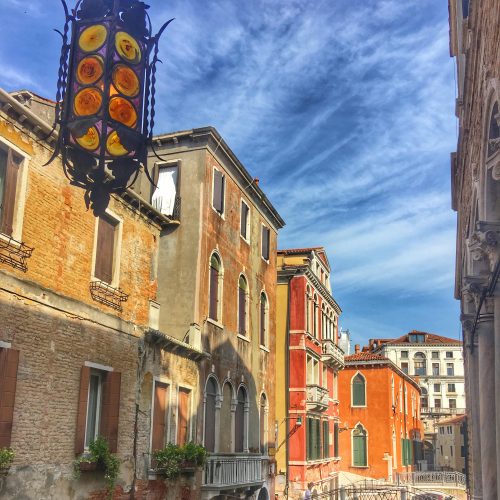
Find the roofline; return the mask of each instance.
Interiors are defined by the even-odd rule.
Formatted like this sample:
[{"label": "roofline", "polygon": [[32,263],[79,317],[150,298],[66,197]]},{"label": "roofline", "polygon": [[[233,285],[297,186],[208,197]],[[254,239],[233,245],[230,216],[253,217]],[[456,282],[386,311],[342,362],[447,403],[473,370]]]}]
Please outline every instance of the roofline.
[{"label": "roofline", "polygon": [[172,140],[184,137],[211,136],[218,143],[218,148],[222,149],[241,174],[248,182],[248,188],[252,189],[255,195],[259,198],[275,219],[276,228],[280,229],[285,226],[285,222],[263,191],[254,181],[255,180],[234,153],[222,137],[215,127],[211,126],[197,128],[157,135],[153,136],[153,141]]}]

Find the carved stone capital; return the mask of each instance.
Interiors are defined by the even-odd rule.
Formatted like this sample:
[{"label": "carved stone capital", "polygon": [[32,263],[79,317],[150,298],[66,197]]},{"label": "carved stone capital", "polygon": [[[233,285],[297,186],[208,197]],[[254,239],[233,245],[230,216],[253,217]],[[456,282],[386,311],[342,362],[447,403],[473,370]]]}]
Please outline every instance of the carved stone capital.
[{"label": "carved stone capital", "polygon": [[471,335],[474,324],[474,315],[472,314],[462,314],[460,317],[464,334]]},{"label": "carved stone capital", "polygon": [[491,270],[493,269],[499,254],[500,230],[500,225],[496,223],[491,223],[483,221],[478,221],[476,224],[476,229],[472,234],[467,241],[468,246],[472,260],[481,264],[481,262]]}]

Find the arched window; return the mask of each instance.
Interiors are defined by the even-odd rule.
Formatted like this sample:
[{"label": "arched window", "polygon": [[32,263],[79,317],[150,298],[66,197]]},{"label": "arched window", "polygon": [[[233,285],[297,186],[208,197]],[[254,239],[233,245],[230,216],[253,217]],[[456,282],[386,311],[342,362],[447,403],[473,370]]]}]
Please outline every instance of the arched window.
[{"label": "arched window", "polygon": [[242,275],[240,275],[238,286],[238,332],[240,335],[247,336],[248,329],[247,326],[248,299],[248,284],[246,278]]},{"label": "arched window", "polygon": [[316,339],[318,336],[318,306],[319,308],[318,302],[318,298],[316,294],[314,294],[313,303],[313,335]]},{"label": "arched window", "polygon": [[214,377],[209,377],[206,384],[205,391],[205,409],[204,432],[204,446],[208,452],[214,452],[215,450],[216,401],[218,394],[218,386]]},{"label": "arched window", "polygon": [[426,374],[426,358],[425,354],[421,352],[417,352],[414,356],[414,374],[418,376],[425,376]]},{"label": "arched window", "polygon": [[244,387],[240,386],[238,390],[237,397],[237,402],[235,416],[235,452],[242,452],[246,451],[246,420],[247,422],[246,413],[248,412],[247,397],[247,393]]},{"label": "arched window", "polygon": [[210,262],[209,292],[209,317],[218,322],[221,318],[221,304],[222,282],[222,263],[220,257],[214,252],[211,257]]},{"label": "arched window", "polygon": [[352,432],[352,463],[354,467],[367,467],[367,432],[361,424],[358,424]]},{"label": "arched window", "polygon": [[268,328],[269,306],[267,297],[264,291],[262,291],[260,297],[260,344],[267,347],[268,343]]},{"label": "arched window", "polygon": [[363,375],[358,372],[353,378],[351,382],[352,390],[352,406],[366,406],[366,381]]},{"label": "arched window", "polygon": [[500,128],[499,123],[500,119],[498,102],[496,102],[493,107],[491,112],[489,125],[488,130],[487,158],[489,158],[495,154],[496,152],[500,150]]},{"label": "arched window", "polygon": [[233,446],[233,439],[232,430],[233,416],[232,409],[235,391],[229,380],[226,380],[223,386],[223,390],[222,395],[223,395],[220,413],[220,428],[222,431],[220,435],[219,452],[224,453],[231,453],[234,451]]},{"label": "arched window", "polygon": [[327,338],[326,329],[326,312],[324,304],[322,304],[321,309],[321,335],[322,339],[326,339]]},{"label": "arched window", "polygon": [[305,327],[307,333],[311,334],[312,333],[311,324],[311,303],[312,301],[311,290],[309,286],[307,286],[306,291],[305,301],[306,319],[306,323]]},{"label": "arched window", "polygon": [[267,432],[268,432],[267,425],[267,417],[268,411],[266,394],[262,393],[260,400],[260,441],[260,450],[263,455],[267,454],[267,445],[268,441]]}]

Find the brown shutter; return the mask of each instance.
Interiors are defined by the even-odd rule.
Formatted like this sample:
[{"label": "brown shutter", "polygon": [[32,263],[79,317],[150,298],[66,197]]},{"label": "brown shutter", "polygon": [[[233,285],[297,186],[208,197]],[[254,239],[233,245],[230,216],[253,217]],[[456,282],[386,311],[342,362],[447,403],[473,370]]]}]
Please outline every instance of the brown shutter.
[{"label": "brown shutter", "polygon": [[261,294],[260,309],[260,343],[261,345],[265,345],[266,341],[266,305],[263,294],[262,296]]},{"label": "brown shutter", "polygon": [[246,239],[248,239],[247,230],[247,225],[249,209],[247,205],[242,201],[241,204],[241,223],[240,232],[242,236]]},{"label": "brown shutter", "polygon": [[168,385],[160,382],[155,382],[154,401],[153,425],[152,434],[152,451],[163,449],[165,445],[166,427],[167,406],[168,398]]},{"label": "brown shutter", "polygon": [[224,208],[223,204],[224,192],[224,179],[222,174],[219,170],[214,170],[214,177],[213,200],[213,205],[216,210],[220,213],[222,213]]},{"label": "brown shutter", "polygon": [[9,447],[11,443],[11,435],[13,420],[14,409],[17,378],[17,373],[19,357],[19,351],[14,349],[2,349],[0,351],[0,448]]},{"label": "brown shutter", "polygon": [[189,399],[190,391],[183,388],[179,388],[178,401],[178,444],[181,445],[185,444],[187,442],[189,435],[188,431],[189,417]]},{"label": "brown shutter", "polygon": [[85,435],[87,411],[88,396],[90,373],[90,367],[82,366],[81,370],[80,385],[78,404],[75,443],[75,454],[79,454],[83,453],[85,445]]},{"label": "brown shutter", "polygon": [[239,332],[242,336],[246,334],[246,305],[245,296],[246,294],[243,288],[239,287],[238,291],[239,301],[238,299],[239,311]]},{"label": "brown shutter", "polygon": [[120,399],[121,377],[121,373],[112,371],[107,373],[103,384],[102,409],[99,434],[103,436],[107,441],[111,452],[116,454],[117,448]]},{"label": "brown shutter", "polygon": [[95,264],[94,276],[98,279],[107,283],[111,283],[113,275],[114,241],[115,239],[115,224],[110,219],[103,217],[99,217]]},{"label": "brown shutter", "polygon": [[7,156],[7,160],[5,178],[5,183],[2,200],[1,211],[0,232],[8,235],[12,235],[15,204],[17,188],[18,173],[22,158],[17,155],[11,150],[9,150]]},{"label": "brown shutter", "polygon": [[263,226],[262,229],[262,256],[265,260],[269,260],[269,246],[270,230],[267,228]]},{"label": "brown shutter", "polygon": [[218,321],[218,316],[217,312],[218,308],[218,279],[219,275],[218,270],[211,266],[210,269],[210,286],[209,309],[209,317],[214,320]]},{"label": "brown shutter", "polygon": [[244,402],[245,402],[243,394],[240,394],[241,388],[238,394],[238,402],[236,407],[235,416],[235,452],[243,452],[244,432]]}]

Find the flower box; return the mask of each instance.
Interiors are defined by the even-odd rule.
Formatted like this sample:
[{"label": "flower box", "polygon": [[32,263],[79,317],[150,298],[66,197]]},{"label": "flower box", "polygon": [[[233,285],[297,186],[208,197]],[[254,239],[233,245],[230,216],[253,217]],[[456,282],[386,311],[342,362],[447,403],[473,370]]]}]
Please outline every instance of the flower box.
[{"label": "flower box", "polygon": [[98,464],[97,462],[85,461],[81,461],[83,462],[79,462],[79,470],[82,472],[87,472],[96,471],[98,468]]}]

